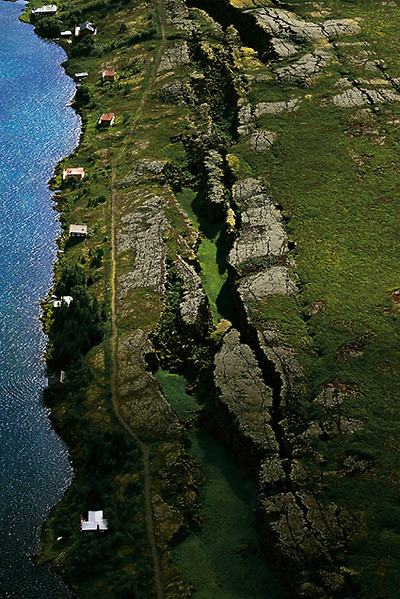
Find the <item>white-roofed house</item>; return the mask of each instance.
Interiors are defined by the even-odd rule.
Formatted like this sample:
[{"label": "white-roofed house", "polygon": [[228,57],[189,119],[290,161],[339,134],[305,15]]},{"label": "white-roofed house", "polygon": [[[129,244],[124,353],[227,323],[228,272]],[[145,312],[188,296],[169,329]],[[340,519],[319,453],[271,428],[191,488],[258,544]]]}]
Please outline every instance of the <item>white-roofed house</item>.
[{"label": "white-roofed house", "polygon": [[63,296],[59,299],[54,299],[52,300],[53,306],[54,308],[58,308],[61,307],[62,303],[64,303],[68,305],[68,307],[73,300],[73,297],[71,296]]},{"label": "white-roofed house", "polygon": [[71,224],[69,227],[69,233],[70,237],[86,237],[87,235],[87,225]]},{"label": "white-roofed house", "polygon": [[57,6],[53,4],[51,5],[45,5],[32,10],[31,13],[33,19],[37,19],[44,16],[52,16],[56,15],[57,11]]},{"label": "white-roofed house", "polygon": [[84,520],[81,517],[81,531],[95,530],[100,531],[104,531],[108,530],[108,525],[107,521],[103,517],[103,510],[97,511],[88,511],[88,520]]}]

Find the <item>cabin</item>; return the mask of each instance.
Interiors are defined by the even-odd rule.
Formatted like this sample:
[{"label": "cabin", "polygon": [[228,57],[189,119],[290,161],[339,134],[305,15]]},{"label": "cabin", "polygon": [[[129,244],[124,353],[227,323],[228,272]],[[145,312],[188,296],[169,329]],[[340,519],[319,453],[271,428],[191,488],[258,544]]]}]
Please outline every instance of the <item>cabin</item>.
[{"label": "cabin", "polygon": [[85,175],[84,169],[81,167],[77,167],[79,168],[68,168],[63,171],[63,180],[64,180],[70,177],[79,179],[83,179]]},{"label": "cabin", "polygon": [[111,69],[106,69],[102,71],[102,82],[108,82],[106,81],[113,82],[114,82],[116,78],[116,74],[115,70]]},{"label": "cabin", "polygon": [[53,302],[53,308],[57,308],[61,307],[62,303],[68,304],[66,305],[69,306],[73,300],[73,297],[71,296],[62,296],[61,298],[57,299],[53,299],[52,304]]},{"label": "cabin", "polygon": [[71,224],[69,227],[69,236],[72,237],[86,237],[87,235],[87,225]]},{"label": "cabin", "polygon": [[97,511],[88,511],[88,520],[84,520],[81,516],[81,531],[86,531],[90,530],[103,532],[108,530],[108,525],[107,521],[103,517],[103,510]]},{"label": "cabin", "polygon": [[66,374],[65,371],[59,371],[57,372],[46,372],[45,379],[45,388],[48,389],[53,389],[60,388],[63,383],[64,383]]},{"label": "cabin", "polygon": [[45,5],[32,10],[31,12],[31,16],[33,20],[37,20],[45,16],[47,17],[54,16],[56,15],[57,11],[57,6],[53,4],[51,5]]},{"label": "cabin", "polygon": [[114,125],[115,117],[114,113],[103,113],[100,117],[98,121],[98,125],[101,126],[110,126]]},{"label": "cabin", "polygon": [[80,25],[76,26],[74,32],[76,37],[80,38],[84,37],[88,35],[96,35],[97,33],[97,29],[95,25],[93,23],[86,21]]}]

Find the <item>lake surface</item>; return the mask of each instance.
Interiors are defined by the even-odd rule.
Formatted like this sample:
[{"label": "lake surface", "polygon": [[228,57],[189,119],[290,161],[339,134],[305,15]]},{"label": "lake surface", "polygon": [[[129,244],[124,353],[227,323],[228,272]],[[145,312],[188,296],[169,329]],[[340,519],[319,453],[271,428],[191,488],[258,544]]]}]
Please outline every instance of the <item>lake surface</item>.
[{"label": "lake surface", "polygon": [[41,329],[39,301],[45,297],[51,285],[53,266],[57,251],[56,240],[60,233],[60,227],[47,184],[58,161],[73,151],[79,141],[80,119],[68,105],[75,91],[74,82],[67,77],[60,65],[65,58],[65,52],[54,43],[41,40],[33,33],[33,28],[18,21],[24,2],[9,3],[0,0],[0,347],[0,430],[1,448],[0,459],[1,583],[0,597],[16,599],[66,599],[73,595],[48,567],[35,567],[29,557],[38,549],[41,524],[50,509],[62,495],[71,480],[72,473],[66,448],[51,428],[42,400],[44,377],[43,355],[46,341]]}]

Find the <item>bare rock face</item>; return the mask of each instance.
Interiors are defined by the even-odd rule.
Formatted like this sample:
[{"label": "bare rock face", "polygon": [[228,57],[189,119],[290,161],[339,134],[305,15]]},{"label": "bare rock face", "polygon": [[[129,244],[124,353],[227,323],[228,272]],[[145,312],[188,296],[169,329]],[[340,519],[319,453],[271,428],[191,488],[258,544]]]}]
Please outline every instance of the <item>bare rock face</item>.
[{"label": "bare rock face", "polygon": [[166,164],[166,161],[153,160],[149,159],[142,159],[136,161],[131,172],[123,179],[118,182],[118,187],[122,189],[135,185],[148,179],[161,174]]},{"label": "bare rock face", "polygon": [[239,334],[237,330],[233,329],[225,335],[221,349],[215,357],[215,384],[219,392],[219,402],[225,405],[234,423],[234,427],[258,449],[276,452],[278,448],[274,433],[270,425],[271,417],[270,412],[273,401],[272,390],[266,386],[254,355],[249,346],[241,343]]},{"label": "bare rock face", "polygon": [[277,138],[277,133],[265,130],[256,130],[250,137],[249,143],[253,150],[258,154],[262,154],[271,149],[275,142]]},{"label": "bare rock face", "polygon": [[271,38],[270,42],[273,51],[276,56],[282,59],[290,57],[298,53],[298,47],[287,39]]},{"label": "bare rock face", "polygon": [[[288,248],[286,235],[281,223],[280,213],[271,202],[262,183],[256,179],[246,179],[234,185],[232,192],[232,201],[240,215],[241,223],[239,237],[234,241],[232,249],[229,255],[229,263],[239,275],[244,269],[258,259],[267,258],[277,258],[287,254]],[[251,283],[247,284],[251,287]]]},{"label": "bare rock face", "polygon": [[184,105],[193,104],[195,97],[195,95],[190,85],[186,83],[175,82],[163,86],[158,93],[159,97],[161,101],[168,104],[179,105],[183,106]]},{"label": "bare rock face", "polygon": [[183,41],[170,48],[166,49],[162,56],[158,71],[160,72],[173,70],[175,67],[182,66],[189,63],[190,61],[189,51],[187,42]]},{"label": "bare rock face", "polygon": [[296,98],[286,101],[270,102],[265,102],[259,103],[255,105],[254,114],[256,118],[263,115],[268,114],[278,114],[284,112],[292,112],[296,111],[299,107],[300,99]]},{"label": "bare rock face", "polygon": [[332,436],[332,437],[352,434],[364,428],[363,422],[359,419],[348,417],[344,412],[343,405],[352,392],[346,389],[342,389],[340,385],[332,385],[322,390],[314,400],[314,404],[321,406],[325,415],[325,417],[321,425],[322,429],[326,435]]},{"label": "bare rock face", "polygon": [[343,108],[359,107],[362,106],[372,105],[385,102],[398,102],[400,99],[400,95],[393,90],[383,88],[377,89],[372,89],[358,88],[352,87],[354,88],[347,89],[343,92],[334,96],[331,101],[338,107]]},{"label": "bare rock face", "polygon": [[194,329],[197,333],[202,334],[207,330],[208,322],[208,301],[199,276],[194,268],[178,256],[177,259],[177,275],[182,280],[183,296],[183,300],[180,304],[179,308],[181,317],[185,325]]},{"label": "bare rock face", "polygon": [[315,42],[322,39],[332,40],[344,36],[353,35],[359,32],[360,28],[354,21],[347,19],[328,20],[323,23],[314,23],[301,20],[293,13],[279,9],[269,8],[262,8],[245,11],[254,16],[257,24],[269,33],[273,38],[288,38],[294,41],[301,42]]},{"label": "bare rock face", "polygon": [[176,29],[190,33],[194,32],[196,30],[196,26],[194,22],[189,18],[189,12],[187,6],[183,0],[164,0],[164,5],[166,16],[166,21]]},{"label": "bare rock face", "polygon": [[223,214],[225,209],[226,193],[224,182],[223,157],[215,150],[209,150],[205,156],[204,165],[206,176],[206,184],[208,212],[211,220],[219,219]]},{"label": "bare rock face", "polygon": [[155,439],[178,438],[180,434],[180,426],[178,418],[161,392],[158,384],[152,374],[148,371],[145,356],[154,353],[154,349],[148,338],[148,334],[142,330],[136,330],[120,339],[118,349],[118,362],[119,366],[118,379],[118,396],[121,414],[130,427],[143,439]]},{"label": "bare rock face", "polygon": [[238,293],[244,305],[255,305],[265,298],[276,295],[291,295],[297,293],[297,287],[287,268],[282,266],[272,266],[272,267],[244,278],[239,286]]},{"label": "bare rock face", "polygon": [[306,54],[300,58],[297,62],[287,66],[279,68],[276,71],[278,78],[283,82],[293,85],[298,85],[305,86],[309,85],[312,81],[332,59],[332,54],[323,50],[318,50],[314,53]]},{"label": "bare rock face", "polygon": [[125,295],[130,289],[138,287],[148,287],[161,294],[165,293],[166,265],[166,252],[163,237],[168,225],[164,212],[164,204],[160,197],[147,190],[142,190],[143,195],[146,199],[135,211],[121,218],[121,228],[117,240],[118,252],[131,251],[134,256],[134,267],[129,273],[120,275],[117,282],[117,288],[118,300],[122,300]]},{"label": "bare rock face", "polygon": [[256,123],[252,109],[251,103],[246,103],[240,107],[238,114],[238,133],[241,135],[245,135],[251,132],[254,128]]}]

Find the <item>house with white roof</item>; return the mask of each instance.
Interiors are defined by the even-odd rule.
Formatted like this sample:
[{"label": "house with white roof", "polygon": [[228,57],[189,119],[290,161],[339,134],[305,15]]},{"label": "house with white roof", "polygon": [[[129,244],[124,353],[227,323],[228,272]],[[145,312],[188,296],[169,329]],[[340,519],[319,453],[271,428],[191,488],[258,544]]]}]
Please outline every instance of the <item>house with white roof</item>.
[{"label": "house with white roof", "polygon": [[103,510],[97,511],[88,511],[88,520],[84,520],[81,517],[81,531],[86,531],[90,530],[99,531],[104,531],[108,530],[108,525],[107,521],[103,517]]},{"label": "house with white roof", "polygon": [[57,12],[57,6],[53,4],[51,5],[45,5],[32,10],[31,13],[33,19],[37,19],[44,16],[55,16]]}]

